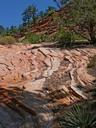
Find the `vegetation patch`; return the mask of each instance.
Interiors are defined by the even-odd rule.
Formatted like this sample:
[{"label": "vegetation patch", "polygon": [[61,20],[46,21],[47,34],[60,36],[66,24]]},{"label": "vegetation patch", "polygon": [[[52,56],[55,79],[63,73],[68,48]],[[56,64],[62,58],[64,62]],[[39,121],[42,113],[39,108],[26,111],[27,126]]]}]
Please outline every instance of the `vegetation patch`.
[{"label": "vegetation patch", "polygon": [[32,33],[28,33],[25,37],[25,39],[21,42],[26,43],[31,43],[32,44],[46,42],[51,42],[55,40],[53,35],[52,37],[51,37],[45,34],[38,34]]},{"label": "vegetation patch", "polygon": [[26,37],[26,38],[28,41],[28,42],[33,44],[41,42],[40,41],[40,35],[35,34],[31,33],[29,33]]},{"label": "vegetation patch", "polygon": [[16,43],[16,41],[14,37],[10,36],[3,36],[5,37],[0,37],[0,44],[5,45],[12,44]]},{"label": "vegetation patch", "polygon": [[59,119],[59,123],[61,128],[95,128],[96,126],[96,108],[94,108],[94,104],[96,105],[96,101],[93,105],[92,103],[85,102],[85,103],[76,104],[71,107],[67,108],[68,109],[62,112],[63,113],[61,117]]}]

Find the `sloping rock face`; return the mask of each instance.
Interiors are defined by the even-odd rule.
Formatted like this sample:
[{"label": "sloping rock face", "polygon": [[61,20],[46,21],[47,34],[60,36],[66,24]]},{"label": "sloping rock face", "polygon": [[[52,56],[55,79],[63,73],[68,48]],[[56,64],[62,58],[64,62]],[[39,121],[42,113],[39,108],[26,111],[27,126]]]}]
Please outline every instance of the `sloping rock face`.
[{"label": "sloping rock face", "polygon": [[58,70],[59,65],[62,58],[62,54],[61,53],[57,53],[48,48],[41,48],[30,50],[28,50],[27,46],[25,47],[21,47],[21,49],[17,46],[13,46],[13,48],[8,48],[2,47],[0,53],[0,81],[10,83],[15,83],[20,81],[29,80],[33,80],[38,79],[41,75],[45,77],[51,76],[54,71]]},{"label": "sloping rock face", "polygon": [[[28,28],[25,28],[25,32],[20,32],[22,33],[19,32],[18,34],[18,32],[14,34],[14,37],[16,37],[16,39],[23,40],[24,39],[26,34],[30,32],[31,33],[39,34],[43,34],[51,36],[55,34],[59,29],[59,25],[57,23],[55,18],[58,17],[62,17],[66,18],[69,17],[69,13],[72,9],[72,5],[70,4],[67,5],[63,8],[59,10],[56,10],[53,14],[49,14],[48,16],[43,17],[43,20],[42,18],[38,20],[40,21],[37,22],[37,24],[33,25]],[[66,31],[66,26],[65,29]]]},{"label": "sloping rock face", "polygon": [[[45,128],[52,128],[54,123],[54,117],[52,113],[52,108],[56,105],[69,105],[78,101],[89,98],[89,94],[86,94],[86,89],[91,88],[93,84],[93,83],[96,78],[89,74],[88,75],[87,68],[86,68],[90,58],[96,55],[96,49],[94,48],[86,48],[78,49],[80,48],[69,50],[62,50],[57,48],[53,48],[45,47],[38,45],[39,46],[27,45],[14,45],[9,47],[7,46],[0,46],[0,102],[0,128],[4,128],[2,127],[9,128],[31,128],[29,127],[38,128],[38,127]],[[53,104],[52,100],[53,102],[54,100],[54,106]]]}]

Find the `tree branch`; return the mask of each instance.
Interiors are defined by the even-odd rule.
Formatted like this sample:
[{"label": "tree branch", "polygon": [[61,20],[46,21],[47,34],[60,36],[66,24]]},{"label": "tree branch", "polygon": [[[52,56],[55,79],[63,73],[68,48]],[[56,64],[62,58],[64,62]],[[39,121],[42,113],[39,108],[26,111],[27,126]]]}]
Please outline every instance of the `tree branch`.
[{"label": "tree branch", "polygon": [[82,37],[86,39],[90,42],[91,40],[79,32],[74,29],[72,30],[77,34],[78,34]]}]

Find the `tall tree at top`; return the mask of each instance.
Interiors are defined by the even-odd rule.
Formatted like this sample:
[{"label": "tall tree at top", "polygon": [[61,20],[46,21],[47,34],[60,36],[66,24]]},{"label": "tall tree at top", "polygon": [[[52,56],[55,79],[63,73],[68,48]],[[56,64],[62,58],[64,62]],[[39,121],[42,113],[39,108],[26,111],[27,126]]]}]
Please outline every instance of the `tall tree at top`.
[{"label": "tall tree at top", "polygon": [[60,20],[57,22],[60,22],[60,24],[62,20],[62,23],[65,27],[68,27],[73,31],[89,41],[93,44],[96,44],[96,0],[53,0],[59,3],[64,6],[65,3],[65,5],[70,2],[69,6],[70,5],[72,5],[67,7],[71,7],[67,9],[69,10],[68,13],[69,14],[63,14],[66,15],[64,18],[62,14],[62,16]]},{"label": "tall tree at top", "polygon": [[49,15],[53,13],[56,9],[56,8],[52,6],[48,6],[48,9],[46,11],[47,14]]},{"label": "tall tree at top", "polygon": [[86,36],[91,43],[96,44],[96,0],[72,0],[73,6],[71,15],[70,15],[72,19],[70,20],[75,24],[73,25],[78,27],[79,28],[74,30],[77,31],[81,34]]},{"label": "tall tree at top", "polygon": [[36,23],[37,13],[38,12],[36,7],[33,5],[31,5],[27,7],[22,14],[23,18],[23,21],[26,25],[27,22],[28,24],[32,21],[34,25]]}]

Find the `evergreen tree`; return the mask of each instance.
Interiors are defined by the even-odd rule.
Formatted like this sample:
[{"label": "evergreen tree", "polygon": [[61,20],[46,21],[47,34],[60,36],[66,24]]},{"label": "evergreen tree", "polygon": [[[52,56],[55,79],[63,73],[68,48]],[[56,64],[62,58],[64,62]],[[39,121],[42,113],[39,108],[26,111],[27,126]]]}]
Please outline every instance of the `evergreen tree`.
[{"label": "evergreen tree", "polygon": [[33,22],[34,25],[36,23],[37,15],[37,8],[33,5],[31,5],[27,7],[22,14],[23,18],[23,22],[26,26],[27,23],[29,26],[30,22]]}]

